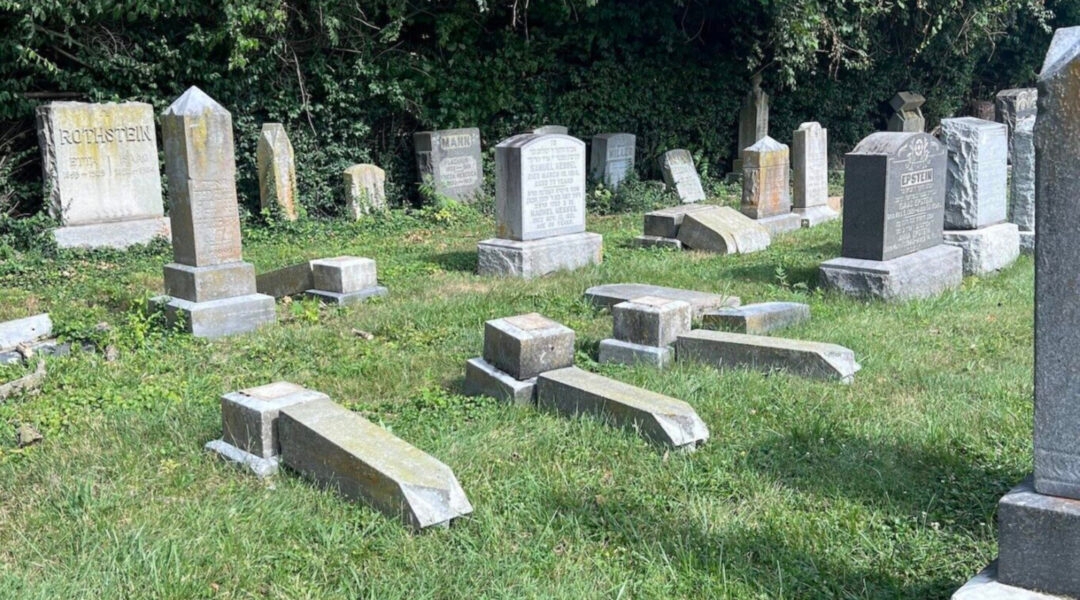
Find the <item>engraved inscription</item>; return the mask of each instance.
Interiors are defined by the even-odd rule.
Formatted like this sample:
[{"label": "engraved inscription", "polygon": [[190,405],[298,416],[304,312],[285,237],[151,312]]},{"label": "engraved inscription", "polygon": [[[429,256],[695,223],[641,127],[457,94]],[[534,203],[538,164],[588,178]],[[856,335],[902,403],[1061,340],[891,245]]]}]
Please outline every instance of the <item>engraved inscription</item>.
[{"label": "engraved inscription", "polygon": [[445,186],[452,188],[463,186],[469,186],[478,184],[480,179],[480,169],[477,159],[469,154],[465,156],[456,156],[444,158],[440,161],[438,170],[441,181]]},{"label": "engraved inscription", "polygon": [[904,172],[906,166],[925,166],[927,162],[915,163],[904,160],[895,160],[892,165],[899,170],[898,184],[887,206],[885,217],[884,255],[902,255],[941,243],[942,216],[943,202],[942,187],[937,184],[933,167]]},{"label": "engraved inscription", "polygon": [[556,233],[574,228],[584,228],[585,215],[584,206],[585,189],[584,150],[579,145],[560,139],[544,140],[522,150],[522,212],[523,230],[533,234]]}]

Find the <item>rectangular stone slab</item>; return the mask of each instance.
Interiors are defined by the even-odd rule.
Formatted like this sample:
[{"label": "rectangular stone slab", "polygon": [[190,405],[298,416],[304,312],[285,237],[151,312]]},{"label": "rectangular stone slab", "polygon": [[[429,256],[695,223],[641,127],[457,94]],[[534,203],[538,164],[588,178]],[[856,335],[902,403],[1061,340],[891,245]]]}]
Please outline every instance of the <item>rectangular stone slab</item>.
[{"label": "rectangular stone slab", "polygon": [[602,364],[618,364],[629,365],[646,364],[660,368],[664,368],[674,361],[674,351],[670,346],[659,347],[637,344],[616,339],[610,338],[602,340],[599,344],[598,362]]},{"label": "rectangular stone slab", "polygon": [[702,320],[704,329],[709,329],[759,335],[808,321],[810,317],[810,308],[806,304],[790,302],[768,302],[716,310],[704,314]]},{"label": "rectangular stone slab", "polygon": [[534,394],[536,381],[535,377],[523,380],[519,380],[495,367],[480,357],[467,360],[464,384],[464,393],[469,396],[486,396],[518,405],[533,405],[536,399]]},{"label": "rectangular stone slab", "polygon": [[666,238],[676,238],[680,227],[686,214],[692,212],[709,209],[711,205],[691,203],[678,206],[670,207],[649,212],[644,215],[643,232],[645,236],[652,236]]},{"label": "rectangular stone slab", "polygon": [[725,307],[740,306],[740,301],[739,297],[690,290],[636,283],[616,283],[590,287],[585,292],[585,298],[598,308],[605,308],[609,309],[616,304],[641,297],[650,296],[689,302],[693,308],[695,318],[699,317],[706,311]]},{"label": "rectangular stone slab", "polygon": [[267,459],[278,455],[280,450],[276,424],[281,409],[286,406],[319,399],[330,399],[325,394],[285,381],[280,381],[269,384],[228,393],[221,397],[222,442],[263,459]]},{"label": "rectangular stone slab", "polygon": [[[729,207],[720,207],[714,206],[707,210],[689,213],[684,218],[677,237],[686,248],[722,254],[746,254],[766,249],[771,244],[771,236],[767,229],[754,220]],[[801,222],[792,214],[796,228],[801,227]]]},{"label": "rectangular stone slab", "polygon": [[821,264],[819,270],[822,287],[858,297],[873,297],[888,301],[897,301],[929,297],[960,286],[963,278],[963,251],[955,247],[942,244],[887,261],[867,260],[841,257]]},{"label": "rectangular stone slab", "polygon": [[53,326],[50,316],[46,313],[0,323],[0,350],[5,350],[52,335]]},{"label": "rectangular stone slab", "polygon": [[721,368],[746,368],[768,372],[780,370],[807,377],[851,383],[860,366],[855,360],[854,353],[849,349],[835,344],[705,330],[695,330],[679,337],[676,343],[676,356],[678,361],[702,362]]},{"label": "rectangular stone slab", "polygon": [[418,530],[433,526],[448,526],[450,521],[472,512],[472,508],[452,470],[442,462],[355,413],[328,400],[315,400],[282,408],[279,417],[279,436],[282,463],[321,485],[336,489],[347,498],[362,501],[390,517],[399,518],[409,527]]},{"label": "rectangular stone slab", "polygon": [[477,271],[479,275],[509,276],[529,279],[564,270],[574,270],[602,262],[603,239],[601,235],[593,233],[579,233],[529,241],[522,241],[494,238],[478,242],[478,266]]},{"label": "rectangular stone slab", "polygon": [[193,302],[179,298],[164,296],[153,298],[151,302],[163,306],[167,322],[172,325],[182,321],[184,328],[196,337],[214,338],[249,332],[276,321],[276,304],[272,297],[261,294],[251,294],[240,296],[204,302]]},{"label": "rectangular stone slab", "polygon": [[1020,237],[1017,225],[1013,223],[1000,223],[972,230],[945,230],[943,237],[944,244],[961,248],[964,254],[963,259],[964,274],[982,276],[989,275],[1009,266],[1020,256]]},{"label": "rectangular stone slab", "polygon": [[708,439],[709,433],[705,424],[690,405],[683,401],[633,386],[573,367],[544,372],[537,379],[537,402],[539,407],[570,416],[589,414],[610,420],[616,426],[638,430],[642,436],[655,442],[679,448],[692,448]]},{"label": "rectangular stone slab", "polygon": [[313,273],[310,261],[306,261],[301,263],[281,268],[276,270],[261,274],[256,277],[256,286],[258,293],[277,298],[299,294],[314,288]]}]

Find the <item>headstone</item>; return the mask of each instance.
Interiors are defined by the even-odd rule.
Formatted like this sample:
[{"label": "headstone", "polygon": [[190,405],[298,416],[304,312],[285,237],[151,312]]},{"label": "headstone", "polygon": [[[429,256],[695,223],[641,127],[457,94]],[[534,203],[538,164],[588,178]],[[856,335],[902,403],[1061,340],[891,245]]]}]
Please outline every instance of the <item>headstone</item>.
[{"label": "headstone", "polygon": [[569,416],[584,414],[594,415],[619,427],[630,429],[656,443],[690,451],[709,438],[708,428],[690,405],[683,401],[639,388],[573,367],[569,367],[540,374],[537,381],[537,403],[539,407]]},{"label": "headstone", "polygon": [[353,220],[357,220],[363,215],[384,210],[388,207],[385,192],[385,171],[377,166],[369,164],[356,164],[347,169],[343,172],[346,201],[346,212]]},{"label": "headstone", "polygon": [[753,219],[773,235],[801,228],[801,217],[791,212],[791,203],[789,179],[790,173],[789,148],[767,136],[743,150],[742,202],[740,209],[743,214]]},{"label": "headstone", "polygon": [[1076,402],[1080,384],[1080,354],[1075,350],[1080,332],[1080,311],[1076,310],[1076,283],[1080,276],[1080,215],[1075,206],[1080,194],[1080,138],[1076,134],[1080,116],[1080,26],[1056,30],[1038,80],[1038,115],[1034,130],[1036,154],[1037,253],[1035,263],[1034,476],[1007,493],[997,504],[999,561],[995,581],[991,575],[972,582],[954,597],[981,598],[1009,591],[1005,586],[1033,591],[1025,597],[1080,597],[1080,459],[1080,403]]},{"label": "headstone", "polygon": [[920,94],[908,91],[904,91],[896,94],[890,101],[890,105],[895,112],[888,121],[888,132],[921,133],[925,131],[925,121],[920,107],[925,103],[925,98]]},{"label": "headstone", "polygon": [[458,129],[421,132],[414,134],[414,144],[421,183],[430,185],[436,194],[460,201],[470,201],[480,192],[483,182],[483,175],[480,132],[478,128]]},{"label": "headstone", "polygon": [[1013,140],[1018,121],[1029,117],[1033,118],[1037,116],[1038,108],[1038,88],[1015,88],[1000,91],[995,97],[995,120],[1006,125],[1008,129],[1010,162],[1013,154]]},{"label": "headstone", "polygon": [[684,247],[695,250],[724,254],[748,254],[766,249],[771,244],[771,237],[768,231],[756,221],[729,207],[714,206],[707,210],[690,213],[684,216],[683,222],[679,229],[678,238]]},{"label": "headstone", "polygon": [[751,80],[752,87],[744,98],[740,111],[738,138],[738,148],[737,157],[733,166],[733,172],[741,175],[743,171],[743,150],[753,145],[762,139],[768,136],[769,124],[769,97],[761,88],[762,76],[756,73]]},{"label": "headstone", "polygon": [[537,313],[521,315],[492,320],[485,322],[484,344],[482,357],[469,360],[466,365],[465,392],[469,395],[484,395],[515,404],[532,404],[537,375],[545,371],[573,365],[575,335],[574,331]]},{"label": "headstone", "polygon": [[602,183],[609,188],[615,190],[633,171],[635,162],[636,142],[636,135],[625,133],[608,133],[594,136],[592,140],[590,163],[590,174],[593,179]]},{"label": "headstone", "polygon": [[992,121],[996,119],[996,110],[994,102],[986,100],[981,100],[977,99],[971,101],[968,105],[967,112],[967,116],[971,116],[980,119]]},{"label": "headstone", "polygon": [[1034,131],[1035,117],[1030,116],[1018,120],[1012,136],[1012,168],[1011,187],[1008,220],[1018,226],[1021,251],[1033,254],[1035,246],[1035,175],[1036,171],[1035,160]]},{"label": "headstone", "polygon": [[634,283],[613,283],[588,288],[585,292],[585,298],[594,306],[600,309],[609,309],[619,303],[646,296],[685,301],[692,306],[694,313],[694,318],[698,318],[707,311],[725,307],[737,306],[741,303],[738,297],[654,285]]},{"label": "headstone", "polygon": [[284,126],[279,123],[263,123],[257,147],[256,158],[262,210],[274,212],[286,220],[296,220],[297,186],[294,151]]},{"label": "headstone", "polygon": [[767,302],[709,311],[702,316],[702,329],[718,330],[755,335],[763,335],[773,331],[797,325],[810,320],[810,308],[807,304],[791,302]]},{"label": "headstone", "polygon": [[308,295],[329,303],[334,303],[344,306],[355,304],[373,297],[386,295],[389,290],[377,284],[377,270],[375,261],[368,258],[349,256],[340,256],[335,258],[317,259],[309,262],[312,274],[312,288],[307,290]]},{"label": "headstone", "polygon": [[585,232],[585,205],[586,183],[584,142],[570,136],[521,134],[503,141],[496,148],[496,238],[485,240],[478,244],[478,272],[482,275],[505,275],[529,278],[557,271],[574,269],[601,262],[602,239],[599,235]]},{"label": "headstone", "polygon": [[679,336],[676,346],[676,355],[679,361],[701,362],[721,368],[746,368],[766,372],[781,370],[805,377],[838,381],[847,384],[853,381],[855,373],[861,368],[850,349],[834,344],[707,330],[695,330]]},{"label": "headstone", "polygon": [[547,135],[551,134],[568,135],[568,128],[560,125],[545,125],[533,129],[530,133],[537,135]]},{"label": "headstone", "polygon": [[792,160],[792,168],[794,179],[794,195],[792,201],[792,211],[800,217],[802,226],[809,227],[837,218],[839,214],[828,206],[828,132],[816,122],[802,123],[793,135]]},{"label": "headstone", "polygon": [[713,205],[697,204],[685,204],[648,212],[644,216],[643,235],[664,238],[676,238],[680,227],[686,214],[697,211],[711,209]]},{"label": "headstone", "polygon": [[685,203],[691,203],[705,200],[706,196],[692,157],[688,151],[683,149],[677,149],[666,152],[661,158],[660,164],[663,178],[669,190],[677,194],[681,201]]},{"label": "headstone", "polygon": [[963,252],[959,249],[943,245],[944,208],[947,173],[947,152],[945,146],[932,136],[922,133],[879,132],[868,136],[846,157],[842,257],[822,263],[820,271],[823,286],[852,295],[878,297],[889,301],[929,296],[960,285],[963,275]]},{"label": "headstone", "polygon": [[645,296],[617,304],[612,308],[613,324],[613,338],[600,340],[598,361],[603,364],[615,363],[628,364],[644,363],[663,368],[673,360],[674,352],[670,347],[680,334],[690,330],[693,308],[688,302],[659,297]]},{"label": "headstone", "polygon": [[446,527],[454,520],[471,513],[473,509],[452,470],[442,462],[359,415],[325,398],[283,407],[278,422],[282,462],[308,479],[338,491],[347,498],[362,501],[389,517],[400,520],[407,526],[417,531],[431,527]]},{"label": "headstone", "polygon": [[231,114],[196,87],[191,87],[165,111],[161,118],[165,152],[166,170],[169,180],[170,217],[172,222],[174,261],[164,267],[165,295],[156,300],[164,305],[169,322],[182,320],[186,328],[198,337],[216,337],[249,331],[276,320],[276,307],[272,297],[257,293],[254,266],[242,261],[240,227],[235,184],[235,160]]},{"label": "headstone", "polygon": [[169,222],[164,216],[153,109],[146,103],[96,104],[73,102],[54,102],[38,107],[36,112],[38,133],[41,150],[48,211],[62,226],[53,232],[59,247],[106,247],[123,248],[170,235]]}]

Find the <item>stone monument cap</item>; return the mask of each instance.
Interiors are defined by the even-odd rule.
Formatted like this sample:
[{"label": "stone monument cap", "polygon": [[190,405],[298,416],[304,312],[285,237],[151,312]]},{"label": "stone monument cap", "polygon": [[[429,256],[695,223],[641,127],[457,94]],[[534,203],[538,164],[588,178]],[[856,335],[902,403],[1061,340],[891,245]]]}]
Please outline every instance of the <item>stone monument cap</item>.
[{"label": "stone monument cap", "polygon": [[176,100],[166,109],[164,115],[192,116],[202,114],[206,112],[215,112],[228,114],[227,110],[217,102],[196,86],[191,86]]},{"label": "stone monument cap", "polygon": [[743,150],[743,156],[744,166],[755,167],[765,167],[779,165],[785,163],[788,149],[787,145],[783,144],[768,136],[766,136]]},{"label": "stone monument cap", "polygon": [[903,91],[896,94],[890,101],[890,105],[894,110],[899,112],[918,109],[925,103],[925,99],[922,95],[915,92],[907,91]]}]

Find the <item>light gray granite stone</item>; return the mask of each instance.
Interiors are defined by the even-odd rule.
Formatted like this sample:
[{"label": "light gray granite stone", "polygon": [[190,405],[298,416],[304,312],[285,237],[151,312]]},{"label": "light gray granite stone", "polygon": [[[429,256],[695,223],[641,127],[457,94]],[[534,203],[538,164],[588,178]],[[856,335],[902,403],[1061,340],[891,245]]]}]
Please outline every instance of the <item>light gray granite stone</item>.
[{"label": "light gray granite stone", "polygon": [[819,268],[820,282],[823,288],[859,297],[896,301],[930,297],[960,286],[963,279],[963,251],[957,247],[942,244],[886,261],[878,261],[841,257],[822,263]]},{"label": "light gray granite stone", "polygon": [[261,274],[256,276],[256,288],[258,293],[277,298],[299,294],[313,288],[314,284],[310,261],[304,262]]},{"label": "light gray granite stone", "polygon": [[373,286],[356,291],[344,293],[313,289],[306,290],[305,294],[310,297],[316,298],[327,304],[336,304],[342,306],[349,306],[361,303],[372,298],[384,296],[389,294],[389,290],[385,287],[381,286]]},{"label": "light gray granite stone", "polygon": [[992,274],[1011,265],[1018,258],[1020,251],[1020,238],[1017,226],[1013,223],[1001,223],[974,230],[945,230],[943,238],[945,244],[961,248],[963,255],[964,275],[984,276]]},{"label": "light gray granite stone", "polygon": [[194,302],[203,302],[257,293],[257,287],[254,266],[249,263],[239,261],[203,267],[194,267],[173,262],[164,266],[165,293],[170,296]]},{"label": "light gray granite stone", "polygon": [[644,437],[657,443],[689,450],[706,441],[709,436],[708,428],[690,405],[683,401],[639,388],[573,367],[541,373],[537,381],[537,403],[539,407],[569,416],[588,414],[607,420],[616,426],[635,430]]},{"label": "light gray granite stone", "polygon": [[496,237],[503,240],[530,241],[585,232],[586,152],[584,141],[565,135],[540,135],[524,134],[511,137],[499,143],[495,148],[496,171]]},{"label": "light gray granite stone", "polygon": [[638,297],[649,296],[686,301],[692,306],[694,313],[694,318],[698,318],[707,310],[741,305],[738,297],[698,291],[636,283],[613,283],[588,288],[585,292],[585,298],[598,308],[609,309],[618,303],[628,301]]},{"label": "light gray granite stone", "polygon": [[448,527],[451,521],[471,513],[473,509],[452,470],[445,464],[350,410],[324,399],[292,405],[281,409],[278,423],[282,463],[318,484],[335,489],[347,498],[362,501],[389,517],[398,519],[416,531],[431,527]]},{"label": "light gray granite stone", "polygon": [[480,132],[478,128],[463,128],[450,130],[428,131],[415,133],[413,138],[420,181],[431,185],[437,194],[456,200],[470,202],[480,193],[483,182],[483,164]]},{"label": "light gray granite stone", "polygon": [[136,244],[147,244],[159,238],[171,239],[171,225],[168,217],[155,217],[146,219],[58,227],[53,232],[53,236],[59,248],[106,248],[125,249]]},{"label": "light gray granite stone", "polygon": [[679,337],[676,346],[676,356],[678,361],[701,362],[721,368],[746,368],[766,372],[781,370],[802,376],[819,379],[834,380],[847,384],[853,382],[855,373],[862,367],[856,362],[853,350],[834,344],[706,330],[694,330]]},{"label": "light gray granite stone", "polygon": [[677,149],[666,152],[661,156],[660,165],[663,178],[669,190],[677,194],[681,201],[685,203],[692,203],[705,200],[706,196],[698,173],[691,154],[686,149]]},{"label": "light gray granite stone", "polygon": [[37,315],[8,321],[0,323],[0,350],[7,350],[15,348],[21,344],[31,343],[37,340],[51,336],[53,329],[53,324],[48,313],[43,313]]},{"label": "light gray granite stone", "polygon": [[968,230],[980,228],[1005,221],[1007,216],[1007,185],[1008,133],[1005,125],[970,117],[943,119],[941,124],[942,140],[948,148],[948,177],[945,208],[945,230]]},{"label": "light gray granite stone", "polygon": [[679,250],[683,248],[682,244],[678,239],[654,236],[642,235],[634,238],[634,244],[639,247],[646,248],[658,247]]},{"label": "light gray granite stone", "polygon": [[614,339],[647,346],[664,347],[674,343],[678,336],[690,330],[693,309],[689,302],[656,296],[643,296],[614,305],[612,308]]},{"label": "light gray granite stone", "polygon": [[603,239],[601,235],[588,232],[527,241],[492,238],[478,243],[478,275],[521,277],[528,279],[562,271],[568,271],[602,263]]},{"label": "light gray granite stone", "polygon": [[535,403],[535,391],[536,377],[519,380],[495,367],[480,357],[467,360],[464,384],[464,391],[466,395],[473,396],[483,395],[516,405],[531,405]]},{"label": "light gray granite stone", "polygon": [[998,580],[998,562],[994,561],[982,571],[951,596],[951,600],[1070,600],[1061,596],[1046,594],[1004,584]]},{"label": "light gray granite stone", "polygon": [[533,129],[531,133],[538,135],[548,135],[553,134],[564,135],[568,135],[568,128],[560,125],[544,125]]},{"label": "light gray granite stone", "polygon": [[348,256],[341,256],[333,258],[319,259],[310,261],[313,279],[313,289],[343,294],[360,291],[377,285],[377,272],[375,260],[367,258]]},{"label": "light gray granite stone", "polygon": [[282,408],[296,404],[321,399],[329,399],[328,395],[285,381],[280,381],[269,384],[228,393],[221,397],[222,442],[258,457],[266,459],[279,455],[280,447],[277,432],[277,419]]},{"label": "light gray granite stone", "polygon": [[643,232],[645,236],[653,236],[665,238],[676,238],[684,218],[687,213],[711,209],[711,205],[691,203],[647,212],[644,216]]},{"label": "light gray granite stone", "polygon": [[178,298],[163,296],[152,298],[151,302],[164,308],[167,322],[174,324],[182,323],[184,329],[197,337],[215,338],[249,332],[276,322],[276,305],[273,297],[261,294],[252,294],[198,303]]},{"label": "light gray granite stone", "polygon": [[803,123],[793,133],[792,156],[792,170],[794,178],[792,204],[793,209],[800,210],[817,207],[828,207],[828,131],[816,122]]},{"label": "light gray granite stone", "polygon": [[751,88],[744,97],[740,108],[739,119],[737,158],[733,166],[733,171],[741,176],[743,170],[742,151],[768,135],[770,102],[769,96],[761,88],[762,78],[760,74],[754,74],[751,79]]},{"label": "light gray granite stone", "polygon": [[1017,225],[1021,234],[1028,234],[1027,252],[1034,250],[1035,213],[1035,157],[1034,134],[1035,117],[1026,117],[1018,121],[1012,133],[1012,167],[1011,190],[1008,214],[1008,220]]},{"label": "light gray granite stone", "polygon": [[572,329],[536,313],[490,320],[485,323],[483,359],[491,365],[519,380],[529,379],[545,371],[573,365],[575,334]]},{"label": "light gray granite stone", "polygon": [[1080,596],[1080,501],[1037,493],[1029,478],[1003,496],[998,505],[998,531],[999,541],[998,580],[1007,585],[1075,598]]},{"label": "light gray granite stone", "polygon": [[828,205],[805,208],[793,208],[793,213],[799,217],[800,223],[803,228],[810,228],[829,221],[834,220],[840,217],[840,213]]},{"label": "light gray granite stone", "polygon": [[777,215],[770,217],[755,219],[755,222],[762,227],[772,236],[778,235],[801,229],[803,226],[804,220],[801,214],[791,212]]},{"label": "light gray granite stone", "polygon": [[220,439],[208,442],[204,447],[226,461],[239,464],[248,469],[260,479],[275,475],[279,471],[280,460],[278,456],[263,458],[240,449]]},{"label": "light gray granite stone", "polygon": [[639,364],[644,364],[663,369],[674,361],[674,351],[670,346],[658,347],[632,343],[615,339],[604,339],[599,343],[598,362],[602,364],[620,364],[632,366]]},{"label": "light gray granite stone", "polygon": [[806,304],[791,302],[766,302],[716,310],[705,313],[702,318],[702,328],[706,329],[726,331],[756,335],[762,335],[780,329],[800,324],[810,320],[810,308]]},{"label": "light gray granite stone", "polygon": [[1020,249],[1022,254],[1034,254],[1036,245],[1035,238],[1035,231],[1019,231]]},{"label": "light gray granite stone", "polygon": [[696,250],[725,254],[745,254],[764,250],[771,244],[770,232],[756,221],[729,207],[715,206],[703,211],[696,211],[685,215],[677,237],[685,247]]},{"label": "light gray granite stone", "polygon": [[1019,121],[1025,118],[1036,118],[1038,110],[1038,88],[1015,88],[1003,90],[997,93],[995,100],[995,120],[1006,125],[1008,129],[1010,157],[1015,153],[1015,131]]}]

